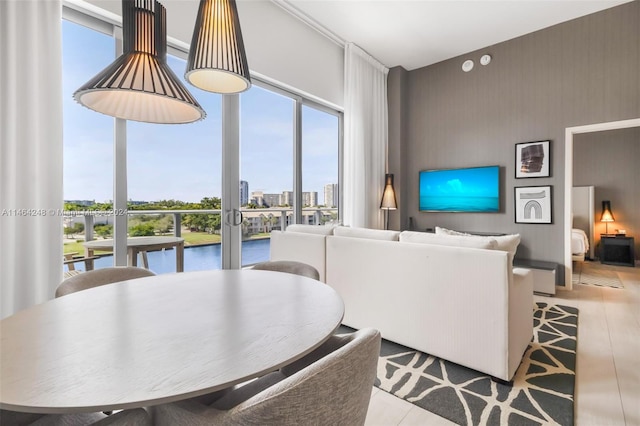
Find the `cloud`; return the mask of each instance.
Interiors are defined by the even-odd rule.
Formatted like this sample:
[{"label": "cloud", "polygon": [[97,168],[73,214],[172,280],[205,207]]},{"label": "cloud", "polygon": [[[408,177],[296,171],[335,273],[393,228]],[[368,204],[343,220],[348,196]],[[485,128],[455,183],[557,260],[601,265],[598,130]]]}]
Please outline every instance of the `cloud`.
[{"label": "cloud", "polygon": [[461,192],[462,190],[462,182],[458,179],[453,179],[446,182],[450,189],[451,189],[455,192]]}]

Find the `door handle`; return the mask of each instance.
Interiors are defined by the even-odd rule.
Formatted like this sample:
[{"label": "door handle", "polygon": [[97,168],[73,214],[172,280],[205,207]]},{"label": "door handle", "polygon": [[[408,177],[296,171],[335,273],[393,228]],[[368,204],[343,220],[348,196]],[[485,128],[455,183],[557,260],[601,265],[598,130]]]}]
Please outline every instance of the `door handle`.
[{"label": "door handle", "polygon": [[243,218],[242,212],[236,209],[228,210],[225,214],[225,221],[226,225],[231,226],[238,226],[242,224]]}]

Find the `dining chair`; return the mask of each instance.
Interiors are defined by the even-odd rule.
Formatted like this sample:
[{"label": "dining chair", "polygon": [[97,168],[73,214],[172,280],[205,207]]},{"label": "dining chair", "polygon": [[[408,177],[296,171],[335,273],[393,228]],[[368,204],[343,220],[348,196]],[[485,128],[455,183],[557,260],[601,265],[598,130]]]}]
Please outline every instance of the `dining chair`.
[{"label": "dining chair", "polygon": [[107,284],[133,279],[147,277],[157,275],[149,270],[136,267],[109,267],[90,271],[70,277],[62,281],[56,290],[55,295],[56,298],[76,292]]},{"label": "dining chair", "polygon": [[125,410],[109,416],[101,413],[59,414],[44,414],[24,413],[5,410],[0,410],[0,424],[4,426],[80,426],[90,425],[95,426],[149,426],[152,424],[150,415],[142,407],[137,409]]},{"label": "dining chair", "polygon": [[332,425],[364,425],[373,384],[375,380],[381,340],[379,331],[369,328],[347,334],[331,336],[324,344],[301,359],[265,376],[216,395],[221,397],[205,404],[205,398],[195,398],[174,403],[155,406],[149,408],[155,423],[160,426],[181,424],[197,426],[214,424],[229,425],[235,424],[250,425],[278,425],[291,426],[303,424]]},{"label": "dining chair", "polygon": [[252,269],[257,270],[264,270],[282,272],[294,274],[311,278],[319,281],[320,275],[316,268],[305,263],[294,261],[267,261],[265,262],[259,263],[253,266]]},{"label": "dining chair", "polygon": [[99,258],[95,256],[87,257],[78,256],[78,252],[73,252],[71,253],[65,253],[63,256],[63,264],[66,265],[68,270],[64,274],[65,278],[67,278],[81,273],[83,272],[75,269],[75,264],[80,262],[84,262],[85,266],[85,271],[93,270],[94,266],[94,260]]}]

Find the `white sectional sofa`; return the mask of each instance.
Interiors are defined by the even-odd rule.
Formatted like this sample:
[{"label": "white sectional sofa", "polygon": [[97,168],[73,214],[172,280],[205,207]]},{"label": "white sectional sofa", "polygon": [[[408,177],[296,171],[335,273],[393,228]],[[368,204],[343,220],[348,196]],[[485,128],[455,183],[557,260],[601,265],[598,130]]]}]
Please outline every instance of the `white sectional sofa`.
[{"label": "white sectional sofa", "polygon": [[292,225],[285,232],[273,231],[271,238],[271,260],[298,260],[313,266],[320,272],[320,280],[335,288],[345,302],[344,324],[356,328],[372,327],[380,330],[384,338],[507,381],[511,380],[532,337],[533,331],[533,293],[531,272],[525,269],[512,269],[512,253],[500,250],[505,244],[488,237],[484,238],[336,227]]}]

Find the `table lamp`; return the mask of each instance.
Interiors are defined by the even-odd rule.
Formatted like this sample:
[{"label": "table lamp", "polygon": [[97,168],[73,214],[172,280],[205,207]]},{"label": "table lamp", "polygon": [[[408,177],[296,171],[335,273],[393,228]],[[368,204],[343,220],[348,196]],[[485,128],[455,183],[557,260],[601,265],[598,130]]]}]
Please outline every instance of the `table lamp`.
[{"label": "table lamp", "polygon": [[608,235],[608,223],[614,222],[615,220],[613,215],[611,211],[610,202],[611,201],[606,200],[602,202],[602,212],[601,216],[600,221],[605,223],[606,227],[605,235]]}]

